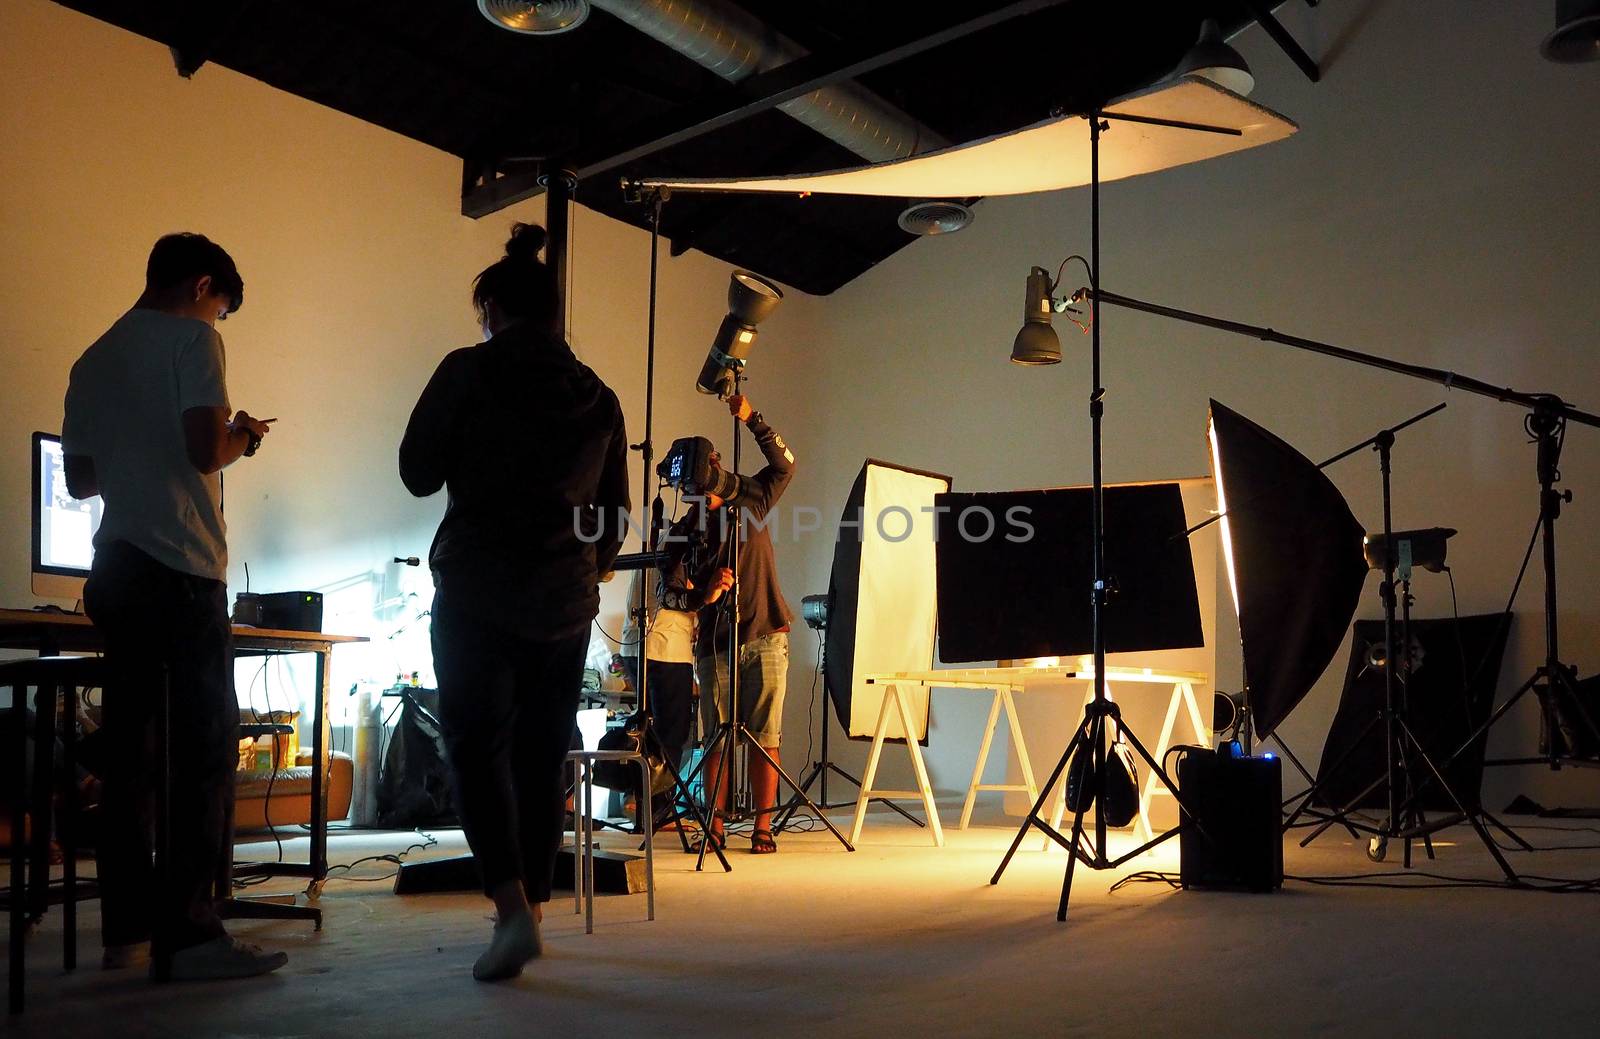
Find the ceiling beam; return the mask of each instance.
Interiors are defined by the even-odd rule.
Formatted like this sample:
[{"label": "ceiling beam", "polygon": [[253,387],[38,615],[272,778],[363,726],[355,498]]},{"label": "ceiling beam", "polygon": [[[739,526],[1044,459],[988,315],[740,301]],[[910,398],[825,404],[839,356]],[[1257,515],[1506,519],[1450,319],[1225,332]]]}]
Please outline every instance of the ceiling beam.
[{"label": "ceiling beam", "polygon": [[[1275,16],[1272,12],[1271,5],[1260,0],[1244,0],[1244,4],[1263,29],[1294,62],[1313,84],[1320,81],[1320,70],[1317,64]],[[1308,4],[1315,6],[1316,0],[1308,0]]]},{"label": "ceiling beam", "polygon": [[[749,78],[702,101],[633,128],[565,164],[581,182],[615,170],[637,160],[739,122],[826,86],[858,77],[1008,21],[1062,4],[1066,0],[1016,0],[999,9],[881,51],[869,43],[842,47],[832,52],[817,52]],[[481,217],[539,192],[538,185],[524,182],[514,187],[501,179],[463,196],[462,212]]]}]

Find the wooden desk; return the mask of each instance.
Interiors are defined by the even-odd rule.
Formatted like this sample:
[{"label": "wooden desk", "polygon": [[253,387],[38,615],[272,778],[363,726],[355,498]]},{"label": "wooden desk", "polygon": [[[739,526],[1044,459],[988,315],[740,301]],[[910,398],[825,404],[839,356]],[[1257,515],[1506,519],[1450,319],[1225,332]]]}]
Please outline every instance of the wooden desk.
[{"label": "wooden desk", "polygon": [[[1085,703],[1092,699],[1094,672],[1072,666],[947,669],[869,674],[866,682],[887,687],[858,799],[851,835],[852,844],[858,842],[870,800],[885,797],[920,797],[927,811],[934,844],[943,846],[943,836],[935,811],[933,794],[919,746],[914,739],[905,741],[919,788],[916,792],[872,789],[891,718],[901,717],[904,732],[914,732],[906,703],[898,691],[902,686],[992,691],[992,703],[958,826],[967,828],[978,791],[1025,791],[1031,803],[1037,802],[1039,793],[1016,710],[1014,695],[1029,683],[1042,680],[1088,683]],[[1195,697],[1194,687],[1207,681],[1206,674],[1132,667],[1107,667],[1106,678],[1108,696],[1113,685],[1138,684],[1170,686],[1172,690],[1162,731],[1153,754],[1159,762],[1170,745],[1180,707],[1185,707],[1197,739],[1203,744],[1211,738]],[[1024,782],[1020,784],[983,784],[981,780],[1000,714],[1006,714],[1013,752],[1017,757]],[[1168,792],[1146,768],[1139,804],[1138,822],[1148,836],[1150,829],[1148,813],[1152,797]],[[1059,784],[1052,824],[1058,830],[1065,807],[1065,781]],[[1083,714],[1081,709],[1074,729],[1081,725]]]},{"label": "wooden desk", "polygon": [[[234,864],[234,876],[291,876],[308,878],[307,896],[318,897],[327,874],[327,803],[331,757],[325,753],[329,745],[329,729],[326,714],[330,677],[330,658],[334,645],[367,641],[366,637],[236,626],[232,628],[235,656],[262,657],[303,653],[316,654],[313,721],[312,760],[319,765],[312,772],[312,814],[309,862],[251,862]],[[103,643],[87,615],[0,608],[0,648],[32,650],[40,655],[54,655],[64,652],[102,652]]]}]

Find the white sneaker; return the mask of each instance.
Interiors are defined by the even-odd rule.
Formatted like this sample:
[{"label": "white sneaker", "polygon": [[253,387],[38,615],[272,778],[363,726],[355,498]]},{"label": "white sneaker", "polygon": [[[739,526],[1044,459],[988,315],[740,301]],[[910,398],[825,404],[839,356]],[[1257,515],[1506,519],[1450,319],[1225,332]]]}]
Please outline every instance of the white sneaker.
[{"label": "white sneaker", "polygon": [[212,940],[180,950],[172,956],[164,971],[156,969],[162,966],[158,961],[152,963],[152,975],[161,980],[219,980],[252,977],[276,971],[287,963],[287,955],[281,951],[269,952],[225,934]]},{"label": "white sneaker", "polygon": [[102,968],[106,970],[114,970],[145,966],[149,965],[151,954],[149,941],[138,942],[104,947],[102,959]]},{"label": "white sneaker", "polygon": [[506,980],[520,975],[525,964],[542,953],[542,942],[539,924],[531,913],[524,913],[496,923],[490,945],[474,964],[473,977],[480,981],[493,981]]}]

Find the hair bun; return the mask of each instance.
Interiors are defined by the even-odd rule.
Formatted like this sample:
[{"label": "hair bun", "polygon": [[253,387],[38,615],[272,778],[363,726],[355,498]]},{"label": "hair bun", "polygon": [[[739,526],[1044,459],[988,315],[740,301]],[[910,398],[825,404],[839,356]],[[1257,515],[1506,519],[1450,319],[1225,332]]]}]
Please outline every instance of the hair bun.
[{"label": "hair bun", "polygon": [[514,224],[511,236],[505,247],[506,258],[519,261],[537,261],[540,253],[547,243],[548,233],[542,226],[518,222]]}]

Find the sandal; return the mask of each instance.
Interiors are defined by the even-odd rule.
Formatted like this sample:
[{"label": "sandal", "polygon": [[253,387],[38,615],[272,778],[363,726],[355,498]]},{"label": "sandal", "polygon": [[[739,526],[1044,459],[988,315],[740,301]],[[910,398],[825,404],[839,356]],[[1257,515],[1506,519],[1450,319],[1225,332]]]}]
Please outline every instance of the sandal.
[{"label": "sandal", "polygon": [[751,853],[759,855],[776,853],[778,849],[771,831],[766,829],[755,829],[751,836]]}]

